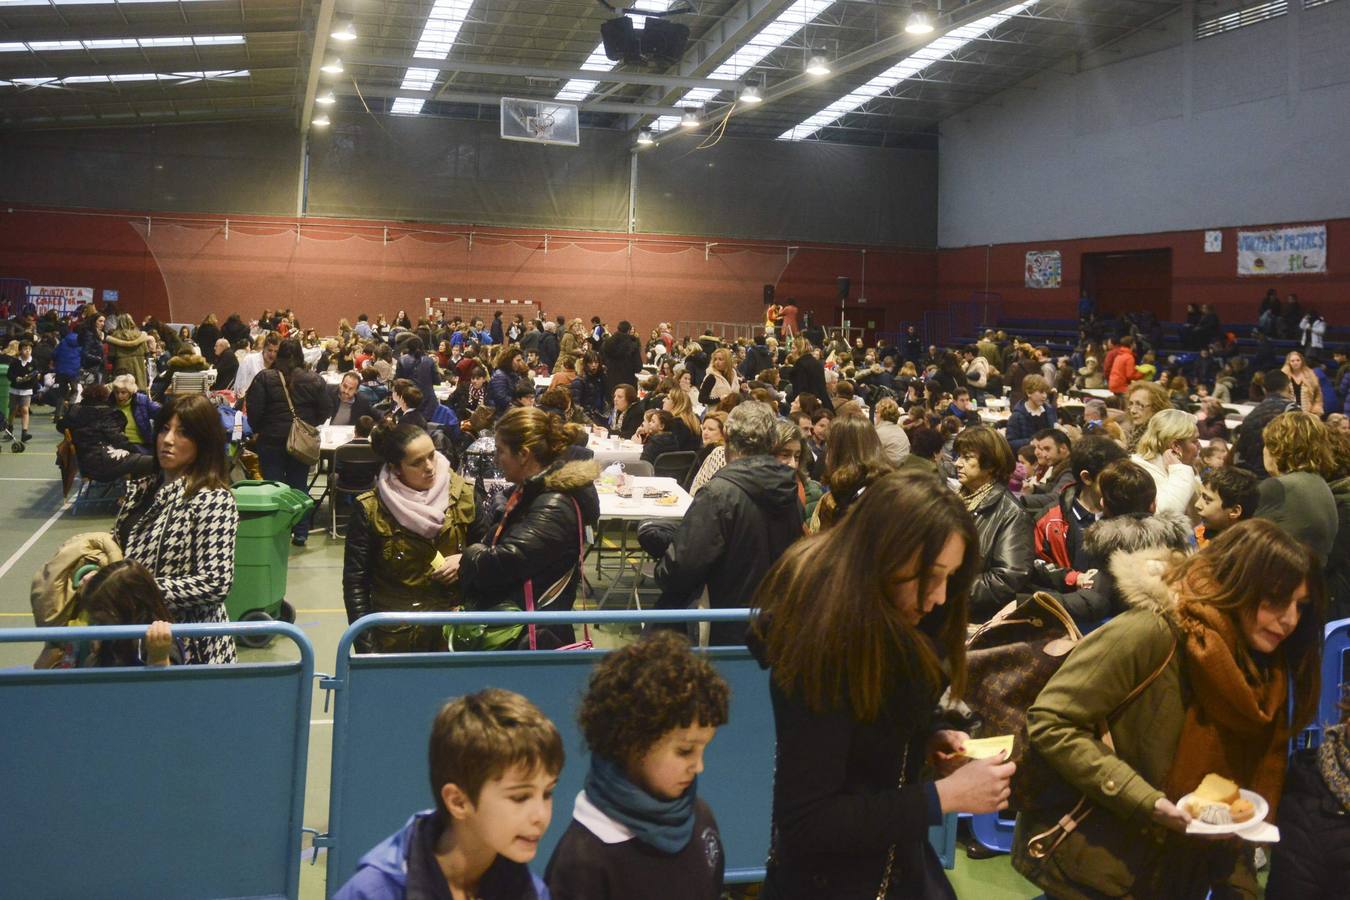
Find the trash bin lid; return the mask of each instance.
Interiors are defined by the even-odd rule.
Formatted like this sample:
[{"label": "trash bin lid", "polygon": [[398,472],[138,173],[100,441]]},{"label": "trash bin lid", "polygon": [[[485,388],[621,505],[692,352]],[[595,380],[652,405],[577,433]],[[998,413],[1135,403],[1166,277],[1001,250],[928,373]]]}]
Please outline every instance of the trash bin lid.
[{"label": "trash bin lid", "polygon": [[239,511],[243,513],[255,513],[272,512],[282,509],[290,509],[293,504],[287,495],[296,492],[282,481],[258,481],[248,480],[237,482],[233,485],[233,492]]},{"label": "trash bin lid", "polygon": [[8,372],[9,368],[9,364],[0,363],[0,376],[6,376]]}]

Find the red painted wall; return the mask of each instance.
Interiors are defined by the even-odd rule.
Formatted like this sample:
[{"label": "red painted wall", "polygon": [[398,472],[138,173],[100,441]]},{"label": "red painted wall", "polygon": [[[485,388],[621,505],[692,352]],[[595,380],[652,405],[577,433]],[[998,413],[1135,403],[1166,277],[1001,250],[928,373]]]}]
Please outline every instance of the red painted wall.
[{"label": "red painted wall", "polygon": [[758,321],[763,308],[762,285],[775,283],[779,299],[791,297],[829,321],[837,321],[836,276],[850,276],[855,299],[863,285],[863,252],[869,309],[898,321],[933,296],[937,278],[934,252],[838,246],[807,246],[710,238],[566,232],[541,233],[520,230],[343,220],[97,213],[69,210],[12,209],[0,212],[0,276],[25,278],[35,283],[119,290],[123,308],[136,316],[155,315],[166,321],[197,322],[208,312],[240,312],[255,318],[263,308],[293,307],[302,323],[330,332],[340,317],[419,310],[426,296],[533,299],[550,315],[601,316],[611,325],[627,317],[641,332],[663,320]]},{"label": "red painted wall", "polygon": [[[1168,248],[1172,250],[1171,319],[1182,320],[1187,303],[1213,303],[1224,321],[1254,323],[1260,300],[1271,286],[1283,296],[1296,292],[1304,309],[1317,308],[1334,325],[1350,322],[1350,219],[1328,220],[1328,272],[1317,275],[1274,277],[1237,277],[1236,245],[1238,228],[1223,228],[1223,251],[1215,254],[1204,253],[1204,230],[947,249],[938,252],[938,302],[968,299],[973,291],[990,291],[1002,294],[1005,317],[1075,318],[1082,254]],[[1063,257],[1063,286],[1058,289],[1038,290],[1025,288],[1024,269],[1026,251],[1060,250]],[[1250,227],[1276,227],[1270,224]]]}]

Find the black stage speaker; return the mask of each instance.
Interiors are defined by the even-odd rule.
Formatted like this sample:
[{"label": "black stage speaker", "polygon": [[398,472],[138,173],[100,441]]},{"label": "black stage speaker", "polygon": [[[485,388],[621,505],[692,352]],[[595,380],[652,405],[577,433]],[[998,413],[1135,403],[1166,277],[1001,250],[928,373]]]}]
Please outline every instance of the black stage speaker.
[{"label": "black stage speaker", "polygon": [[676,63],[682,58],[689,38],[690,30],[687,26],[675,23],[663,18],[648,17],[641,35],[641,51],[644,58],[666,63]]},{"label": "black stage speaker", "polygon": [[[603,22],[600,28],[605,54],[611,61],[633,61],[638,55],[638,42],[632,20],[625,15]],[[647,24],[652,24],[650,19]]]},{"label": "black stage speaker", "polygon": [[847,299],[850,289],[850,281],[849,277],[843,276],[837,277],[838,298],[841,302]]},{"label": "black stage speaker", "polygon": [[775,288],[773,284],[765,284],[763,287],[763,295],[764,305],[768,306],[773,304],[775,295]]}]

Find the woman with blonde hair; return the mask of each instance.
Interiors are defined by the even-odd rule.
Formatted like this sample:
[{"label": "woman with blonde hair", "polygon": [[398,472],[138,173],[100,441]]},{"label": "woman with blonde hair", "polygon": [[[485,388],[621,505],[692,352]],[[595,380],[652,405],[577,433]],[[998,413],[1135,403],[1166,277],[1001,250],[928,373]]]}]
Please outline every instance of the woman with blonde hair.
[{"label": "woman with blonde hair", "polygon": [[1182,410],[1165,409],[1150,417],[1131,460],[1149,472],[1157,487],[1156,513],[1190,514],[1193,496],[1200,486],[1193,465],[1200,452],[1199,432],[1195,416]]},{"label": "woman with blonde hair", "polygon": [[1303,411],[1319,417],[1323,415],[1324,409],[1320,385],[1316,374],[1308,365],[1302,352],[1295,350],[1289,353],[1281,370],[1289,379],[1294,399]]},{"label": "woman with blonde hair", "polygon": [[998,757],[968,762],[958,755],[969,736],[941,719],[937,702],[946,690],[959,699],[965,686],[966,605],[979,562],[975,527],[958,497],[930,475],[896,471],[877,480],[833,528],[795,542],[765,576],[751,605],[760,610],[747,642],[769,672],[776,744],[772,839],[762,896],[767,900],[828,897],[837,900],[956,897],[926,836],[950,812],[987,813],[1006,807],[1014,766]]},{"label": "woman with blonde hair", "polygon": [[907,434],[900,424],[900,411],[898,403],[891,397],[882,397],[875,406],[875,429],[888,462],[893,466],[899,466],[910,452],[910,442]]},{"label": "woman with blonde hair", "polygon": [[1326,479],[1336,467],[1327,426],[1313,414],[1296,410],[1281,414],[1270,421],[1262,431],[1264,466],[1271,477],[1261,481],[1259,487],[1260,498],[1255,515],[1275,522],[1315,552],[1323,563],[1329,563],[1339,528],[1337,502]]},{"label": "woman with blonde hair", "polygon": [[694,412],[693,405],[688,395],[674,385],[671,385],[661,406],[670,413],[687,428],[691,438],[700,434],[701,427],[699,420]]},{"label": "woman with blonde hair", "polygon": [[[1029,743],[1087,804],[1088,816],[1065,816],[1073,801],[1020,810],[1013,844],[1013,867],[1054,898],[1157,897],[1200,900],[1208,895],[1255,897],[1259,894],[1249,844],[1186,837],[1192,814],[1174,803],[1213,772],[1267,799],[1274,820],[1286,772],[1289,741],[1314,717],[1319,695],[1319,645],[1326,597],[1321,571],[1309,550],[1271,522],[1252,518],[1230,527],[1198,553],[1169,569],[1161,560],[1147,567],[1121,567],[1118,583],[1131,607],[1083,639],[1030,706],[1027,720]],[[1111,742],[1102,740],[1101,724],[1109,719]]]},{"label": "woman with blonde hair", "polygon": [[719,410],[714,410],[707,413],[701,425],[701,433],[703,444],[699,451],[695,464],[696,474],[690,485],[690,494],[694,495],[719,471],[724,468],[727,462],[725,451],[725,433],[728,414]]},{"label": "woman with blonde hair", "polygon": [[720,347],[712,353],[708,372],[699,390],[699,402],[707,406],[715,404],[727,395],[740,393],[740,380],[735,370],[730,349]]}]

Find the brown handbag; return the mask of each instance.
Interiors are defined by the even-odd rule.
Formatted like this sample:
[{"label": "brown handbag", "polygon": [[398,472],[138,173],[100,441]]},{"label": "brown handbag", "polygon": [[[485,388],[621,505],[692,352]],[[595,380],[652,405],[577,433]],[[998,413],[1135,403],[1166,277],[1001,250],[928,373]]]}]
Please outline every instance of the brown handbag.
[{"label": "brown handbag", "polygon": [[317,464],[321,457],[319,429],[298,417],[290,397],[285,376],[278,372],[285,397],[292,416],[292,421],[286,444],[286,451],[293,458],[310,466]]},{"label": "brown handbag", "polygon": [[1084,637],[1058,597],[1039,591],[1027,599],[1012,602],[967,638],[967,677],[966,704],[984,721],[984,733],[991,735],[1013,734],[1015,743],[1010,759],[1019,766],[1011,784],[1010,809],[1042,807],[1058,799],[1072,801],[1072,796],[1056,798],[1055,793],[1063,794],[1062,782],[1043,766],[1028,766],[1029,750],[1026,721],[1030,706],[1070,652]]}]

